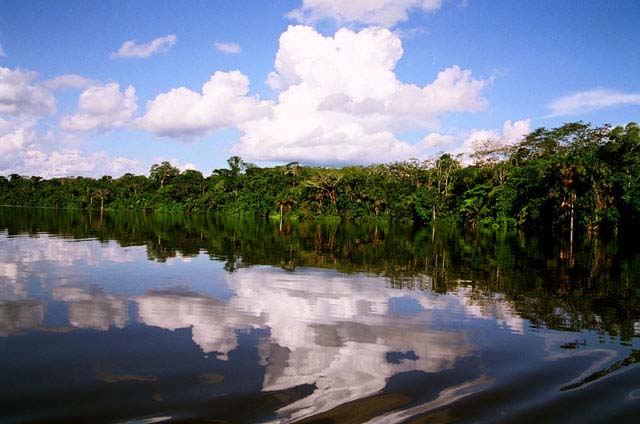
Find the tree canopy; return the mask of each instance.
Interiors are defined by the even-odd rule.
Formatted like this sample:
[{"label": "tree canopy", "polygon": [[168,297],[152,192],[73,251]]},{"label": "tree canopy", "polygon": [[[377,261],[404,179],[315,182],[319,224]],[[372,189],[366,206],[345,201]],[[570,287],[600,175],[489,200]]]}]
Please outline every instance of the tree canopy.
[{"label": "tree canopy", "polygon": [[213,213],[268,217],[283,214],[290,218],[305,219],[333,216],[349,220],[378,219],[424,224],[436,220],[456,221],[471,226],[518,226],[524,228],[546,228],[564,231],[573,229],[591,232],[616,231],[623,227],[635,227],[640,221],[640,125],[633,123],[613,128],[607,125],[597,128],[579,121],[552,129],[538,128],[516,145],[504,145],[496,140],[485,140],[476,144],[470,163],[462,163],[459,157],[443,154],[421,161],[415,159],[389,164],[335,168],[303,166],[295,162],[280,166],[261,168],[235,156],[228,159],[229,168],[215,169],[206,178],[199,171],[187,170],[182,172],[168,162],[152,165],[148,176],[128,174],[118,178],[63,177],[45,180],[37,176],[26,177],[15,174],[0,178],[0,204],[60,208],[130,210],[169,212]]}]

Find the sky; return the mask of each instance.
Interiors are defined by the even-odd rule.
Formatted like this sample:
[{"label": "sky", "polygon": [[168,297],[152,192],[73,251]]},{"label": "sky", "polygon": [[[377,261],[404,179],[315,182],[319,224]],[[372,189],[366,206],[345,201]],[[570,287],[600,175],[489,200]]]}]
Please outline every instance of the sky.
[{"label": "sky", "polygon": [[166,160],[181,169],[197,169],[206,176],[235,155],[263,167],[295,161],[318,166],[364,165],[433,157],[441,152],[466,155],[483,139],[512,144],[537,127],[553,128],[567,122],[581,121],[597,125],[623,125],[640,119],[640,3],[636,1],[557,1],[457,0],[117,1],[108,2],[0,0],[0,175],[39,175],[45,177],[147,174],[151,165]]}]

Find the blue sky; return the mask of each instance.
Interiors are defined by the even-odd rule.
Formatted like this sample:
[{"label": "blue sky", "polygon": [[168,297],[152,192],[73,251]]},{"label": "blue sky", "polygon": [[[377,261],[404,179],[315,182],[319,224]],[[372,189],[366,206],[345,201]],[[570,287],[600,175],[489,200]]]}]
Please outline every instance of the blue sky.
[{"label": "blue sky", "polygon": [[162,2],[0,1],[0,174],[34,174],[46,176],[147,173],[151,164],[166,159],[183,168],[197,168],[208,176],[214,168],[225,167],[227,157],[236,154],[260,165],[297,161],[323,165],[362,164],[428,157],[440,151],[467,154],[478,140],[490,138],[502,143],[516,143],[528,130],[580,120],[598,125],[638,121],[640,112],[640,4],[634,1],[351,0],[241,1]]}]

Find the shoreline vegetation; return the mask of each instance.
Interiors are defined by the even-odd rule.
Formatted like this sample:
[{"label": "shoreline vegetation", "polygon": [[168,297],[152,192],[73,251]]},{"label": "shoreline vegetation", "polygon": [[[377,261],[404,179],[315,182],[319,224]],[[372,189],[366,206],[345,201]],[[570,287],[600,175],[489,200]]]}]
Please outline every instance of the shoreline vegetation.
[{"label": "shoreline vegetation", "polygon": [[46,179],[36,176],[26,177],[15,174],[0,177],[0,205],[44,208],[189,213],[216,213],[293,220],[319,219],[359,221],[372,219],[420,225],[438,221],[447,221],[474,227],[514,227],[524,229],[549,229],[573,236],[574,231],[614,234],[622,230],[638,228],[640,221],[640,127],[636,122],[614,128],[608,125],[596,127],[576,121],[554,129],[538,128],[517,145],[505,145],[493,139],[474,144],[470,164],[464,164],[460,158],[444,153],[423,161],[415,159],[388,164],[334,168],[306,166],[293,162],[280,166],[261,168],[235,156],[228,159],[229,169],[216,169],[207,177],[195,170],[181,171],[167,162],[152,165],[149,176],[126,174],[118,178],[67,177]]}]

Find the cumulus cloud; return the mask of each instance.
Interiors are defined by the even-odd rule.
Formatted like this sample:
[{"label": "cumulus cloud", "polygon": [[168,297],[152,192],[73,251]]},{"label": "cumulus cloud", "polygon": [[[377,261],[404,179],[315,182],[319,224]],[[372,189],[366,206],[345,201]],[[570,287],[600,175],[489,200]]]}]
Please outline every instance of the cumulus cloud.
[{"label": "cumulus cloud", "polygon": [[[65,75],[41,82],[36,82],[37,73],[18,69],[12,70],[0,67],[0,175],[18,174],[23,175],[37,175],[47,178],[74,175],[86,175],[97,176],[107,174],[115,175],[140,168],[137,161],[121,157],[112,157],[103,152],[92,152],[88,153],[76,148],[69,148],[68,143],[56,138],[56,133],[50,130],[43,132],[40,126],[43,117],[56,111],[55,99],[49,90],[84,86],[89,81],[78,75]],[[135,93],[131,87],[121,94],[117,83],[100,87],[91,87],[81,95],[78,114],[63,118],[62,124],[68,129],[104,129],[108,127],[117,126],[131,119],[125,115],[135,113]],[[121,101],[114,101],[118,93]]]},{"label": "cumulus cloud", "polygon": [[605,89],[595,89],[576,93],[562,97],[550,103],[548,107],[551,111],[551,116],[573,115],[609,107],[633,105],[640,105],[640,93],[625,93],[617,91]]},{"label": "cumulus cloud", "polygon": [[319,163],[351,162],[366,163],[381,161],[400,160],[419,155],[417,148],[397,139],[394,133],[401,130],[437,128],[441,117],[452,112],[472,112],[484,109],[487,103],[481,94],[485,81],[473,78],[470,71],[453,66],[440,72],[433,82],[422,87],[401,82],[393,71],[403,52],[401,42],[397,35],[384,28],[368,28],[358,32],[343,28],[332,37],[325,37],[308,26],[291,26],[281,37],[274,70],[268,77],[269,86],[279,92],[278,101],[273,107],[273,114],[257,120],[247,120],[236,125],[244,134],[234,152],[249,160],[297,160]]},{"label": "cumulus cloud", "polygon": [[48,178],[76,175],[82,175],[99,176],[107,174],[112,175],[120,175],[126,172],[143,172],[138,161],[120,157],[111,157],[103,152],[84,153],[77,149],[60,148],[56,149],[46,149],[51,144],[50,135],[42,135],[36,130],[37,122],[33,120],[25,120],[20,122],[14,121],[0,126],[0,175],[8,175],[14,173],[22,175],[36,175]]},{"label": "cumulus cloud", "polygon": [[190,162],[183,165],[178,165],[178,167],[182,173],[183,172],[189,170],[195,171],[199,171],[198,166]]},{"label": "cumulus cloud", "polygon": [[495,129],[476,129],[471,131],[465,141],[465,145],[471,145],[475,144],[489,140],[494,141],[500,141],[502,138],[500,131]]},{"label": "cumulus cloud", "polygon": [[120,48],[120,49],[115,52],[111,53],[110,58],[146,58],[157,53],[166,53],[175,43],[177,38],[175,34],[170,34],[166,36],[157,38],[146,44],[138,44],[133,40],[125,41]]},{"label": "cumulus cloud", "polygon": [[238,54],[242,52],[241,48],[238,43],[228,42],[215,42],[215,45],[216,49],[226,54]]},{"label": "cumulus cloud", "polygon": [[525,136],[531,132],[531,119],[524,119],[513,122],[510,120],[505,121],[502,132],[502,139],[506,144],[513,145],[523,140]]},{"label": "cumulus cloud", "polygon": [[67,131],[87,131],[91,130],[104,131],[114,128],[126,126],[132,123],[133,116],[137,110],[137,98],[133,87],[129,86],[122,92],[118,83],[110,83],[102,86],[94,86],[89,88],[82,93],[79,98],[77,113],[71,116],[67,116],[63,117],[60,123],[60,127]]},{"label": "cumulus cloud", "polygon": [[177,168],[182,172],[189,170],[200,171],[197,165],[191,162],[186,163],[181,160],[174,157],[157,156],[153,157],[150,163],[155,164],[159,164],[165,161],[170,163],[173,166]]},{"label": "cumulus cloud", "polygon": [[249,79],[239,71],[224,72],[218,71],[202,86],[201,93],[195,92],[185,87],[180,87],[158,95],[154,100],[148,102],[146,106],[146,112],[138,122],[139,126],[157,135],[171,137],[186,140],[201,136],[221,128],[237,125],[247,120],[257,119],[271,113],[271,103],[247,95],[249,88]]},{"label": "cumulus cloud", "polygon": [[508,120],[504,122],[502,130],[496,129],[474,129],[467,133],[449,134],[442,134],[437,132],[429,133],[421,140],[416,144],[416,148],[422,153],[415,157],[426,157],[429,153],[433,154],[436,153],[447,152],[460,158],[463,162],[468,163],[472,162],[471,154],[480,149],[491,146],[493,147],[514,145],[523,140],[525,136],[531,132],[531,119],[525,119],[516,121]]},{"label": "cumulus cloud", "polygon": [[505,121],[503,125],[502,131],[495,129],[479,129],[471,131],[467,136],[462,145],[453,151],[456,154],[461,155],[463,162],[470,163],[471,161],[470,155],[475,151],[490,145],[494,147],[503,146],[512,146],[522,141],[526,135],[531,132],[531,119],[525,119],[513,122],[510,120]]},{"label": "cumulus cloud", "polygon": [[416,146],[422,150],[435,149],[445,150],[451,147],[458,139],[453,135],[447,134],[443,134],[435,132],[427,134]]},{"label": "cumulus cloud", "polygon": [[35,122],[33,121],[24,122],[19,125],[16,125],[7,121],[3,121],[0,127],[0,153],[1,161],[7,165],[14,155],[18,153],[25,147],[33,143],[36,139],[36,134],[34,128]]},{"label": "cumulus cloud", "polygon": [[351,0],[347,1],[341,0],[303,0],[301,7],[293,10],[286,15],[289,18],[305,24],[314,24],[324,19],[332,19],[339,24],[358,23],[391,27],[400,22],[406,21],[410,12],[414,10],[421,10],[427,12],[432,12],[441,8],[442,0]]},{"label": "cumulus cloud", "polygon": [[32,82],[37,77],[37,73],[32,71],[23,71],[19,69],[13,70],[6,68],[0,67],[0,114],[5,114],[15,116],[22,116],[27,115],[31,116],[46,115],[54,112],[56,108],[55,99],[47,89]]},{"label": "cumulus cloud", "polygon": [[86,89],[94,83],[93,81],[80,75],[74,74],[64,74],[48,80],[42,81],[41,86],[50,90],[78,89]]},{"label": "cumulus cloud", "polygon": [[105,175],[118,176],[128,172],[143,172],[138,161],[122,157],[112,157],[103,152],[92,152],[86,154],[76,149],[47,152],[34,148],[26,151],[18,170],[20,174],[41,176],[47,178],[82,175],[89,176],[100,176]]},{"label": "cumulus cloud", "polygon": [[387,162],[422,156],[423,150],[437,146],[450,146],[459,138],[432,133],[419,143],[413,145],[397,138],[396,133],[412,130],[436,131],[443,117],[452,113],[481,111],[488,103],[482,96],[485,80],[474,77],[471,72],[454,65],[437,73],[433,81],[423,86],[401,82],[393,70],[403,53],[401,39],[387,28],[371,27],[358,32],[344,28],[327,38],[309,26],[291,26],[281,36],[273,72],[268,75],[267,83],[277,94],[277,100],[265,101],[249,94],[249,79],[239,71],[215,72],[199,92],[181,86],[161,94],[147,103],[143,116],[136,120],[136,126],[160,136],[189,141],[226,127],[235,127],[242,133],[241,140],[230,150],[248,160],[293,161],[322,164]]}]

